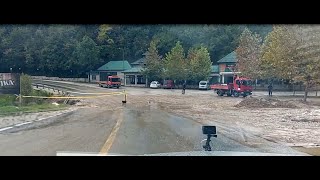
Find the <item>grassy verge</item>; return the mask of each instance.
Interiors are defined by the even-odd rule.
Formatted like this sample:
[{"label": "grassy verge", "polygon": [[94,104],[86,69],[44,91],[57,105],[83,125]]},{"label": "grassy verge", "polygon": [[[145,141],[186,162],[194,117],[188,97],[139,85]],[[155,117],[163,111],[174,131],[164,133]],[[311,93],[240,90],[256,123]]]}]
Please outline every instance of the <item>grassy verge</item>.
[{"label": "grassy verge", "polygon": [[54,111],[66,109],[69,106],[64,104],[57,106],[58,105],[48,104],[44,104],[38,105],[40,104],[33,104],[35,105],[21,106],[22,107],[14,106],[4,106],[0,107],[0,116],[3,115],[13,115],[23,113],[28,113],[41,112]]},{"label": "grassy verge", "polygon": [[[22,106],[19,106],[19,103],[17,98],[13,95],[0,95],[0,116],[7,115],[12,115],[24,113],[41,112],[49,111],[53,111],[65,109],[69,106],[64,104],[56,105],[52,104],[51,105],[52,101],[43,99],[30,98],[26,99],[28,98],[23,99],[23,101]],[[37,96],[50,96],[52,95],[44,91],[32,91],[32,95]]]}]

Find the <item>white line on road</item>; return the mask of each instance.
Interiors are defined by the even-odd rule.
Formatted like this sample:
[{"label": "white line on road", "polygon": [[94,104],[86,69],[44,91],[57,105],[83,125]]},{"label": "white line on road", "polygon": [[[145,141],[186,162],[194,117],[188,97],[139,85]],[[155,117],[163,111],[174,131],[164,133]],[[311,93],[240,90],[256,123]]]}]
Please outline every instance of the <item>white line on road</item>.
[{"label": "white line on road", "polygon": [[[26,122],[18,124],[13,125],[9,127],[2,128],[1,127],[0,132],[10,129],[12,129],[13,127],[17,127],[28,124],[29,124],[33,123],[29,121],[27,122]],[[51,116],[43,118],[36,120],[34,121],[40,121],[51,118],[57,116],[70,112],[77,110],[75,109],[73,110],[61,113]]]},{"label": "white line on road", "polygon": [[14,128],[12,127],[8,127],[0,129],[0,132],[3,131]]},{"label": "white line on road", "polygon": [[22,123],[14,125],[14,126],[18,127],[24,125],[32,123],[32,122],[29,121],[29,122]]}]

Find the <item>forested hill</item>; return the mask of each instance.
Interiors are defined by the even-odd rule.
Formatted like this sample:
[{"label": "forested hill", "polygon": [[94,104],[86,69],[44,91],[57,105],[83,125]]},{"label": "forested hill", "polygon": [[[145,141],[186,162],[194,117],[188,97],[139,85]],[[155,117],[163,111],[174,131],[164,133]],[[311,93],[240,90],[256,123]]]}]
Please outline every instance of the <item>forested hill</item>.
[{"label": "forested hill", "polygon": [[87,71],[96,69],[105,63],[111,60],[120,60],[124,59],[132,62],[142,57],[142,55],[148,48],[152,39],[159,39],[157,47],[163,57],[179,40],[186,52],[190,47],[204,45],[209,50],[211,61],[214,63],[221,58],[234,50],[237,46],[239,37],[245,27],[259,34],[263,37],[272,30],[272,25],[0,25],[0,72],[10,72],[10,67],[15,72],[22,72],[34,75],[39,75],[73,77],[83,77]]}]

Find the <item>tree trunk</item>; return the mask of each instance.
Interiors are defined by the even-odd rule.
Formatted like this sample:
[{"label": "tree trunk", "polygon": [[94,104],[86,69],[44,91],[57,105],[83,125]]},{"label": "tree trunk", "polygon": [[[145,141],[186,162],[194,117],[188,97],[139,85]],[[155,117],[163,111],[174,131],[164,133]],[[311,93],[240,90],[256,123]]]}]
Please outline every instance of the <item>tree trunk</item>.
[{"label": "tree trunk", "polygon": [[304,99],[303,101],[306,102],[308,93],[308,83],[305,88]]},{"label": "tree trunk", "polygon": [[256,91],[257,83],[257,78],[255,81],[255,89]]},{"label": "tree trunk", "polygon": [[295,88],[294,87],[295,87],[293,82],[292,86],[293,85],[293,96],[295,96]]}]

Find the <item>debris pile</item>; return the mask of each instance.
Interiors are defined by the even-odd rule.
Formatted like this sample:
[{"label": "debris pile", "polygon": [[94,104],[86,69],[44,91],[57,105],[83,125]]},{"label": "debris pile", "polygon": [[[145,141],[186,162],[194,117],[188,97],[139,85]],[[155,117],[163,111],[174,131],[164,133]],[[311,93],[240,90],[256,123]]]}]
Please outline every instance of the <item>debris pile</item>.
[{"label": "debris pile", "polygon": [[242,101],[236,105],[234,106],[237,107],[255,108],[297,108],[297,107],[293,102],[289,101],[281,101],[277,99],[267,98],[269,99],[263,98],[257,98],[249,97],[251,98],[246,98]]}]

